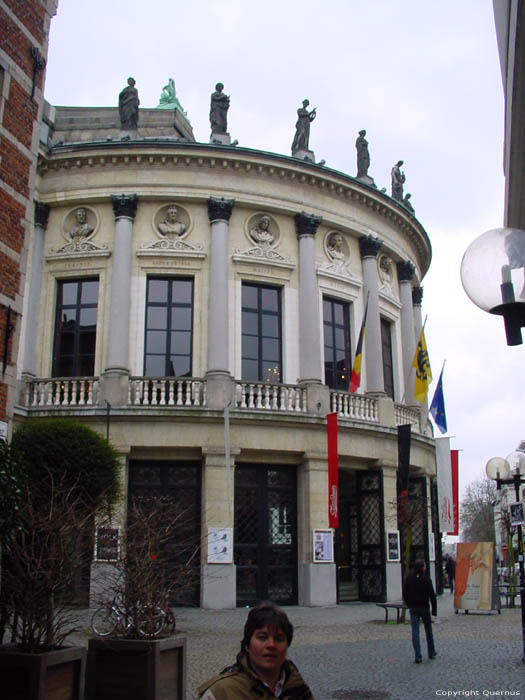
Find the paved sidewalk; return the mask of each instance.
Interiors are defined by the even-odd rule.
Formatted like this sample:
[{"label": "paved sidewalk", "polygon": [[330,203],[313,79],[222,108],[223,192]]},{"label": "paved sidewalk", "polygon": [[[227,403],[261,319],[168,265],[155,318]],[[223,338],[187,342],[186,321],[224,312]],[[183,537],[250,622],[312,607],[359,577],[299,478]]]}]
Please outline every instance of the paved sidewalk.
[{"label": "paved sidewalk", "polygon": [[[438,655],[435,660],[424,659],[423,664],[415,665],[411,642],[410,623],[384,625],[384,611],[373,603],[354,603],[324,608],[289,607],[285,608],[294,625],[294,639],[289,655],[297,664],[318,700],[424,700],[443,697],[525,697],[525,664],[521,663],[522,649],[521,610],[503,608],[501,613],[454,614],[452,596],[448,591],[438,598],[438,616],[435,620],[434,633]],[[178,631],[187,633],[187,699],[192,699],[199,684],[233,661],[238,651],[247,610],[210,611],[184,608],[176,610]]]}]

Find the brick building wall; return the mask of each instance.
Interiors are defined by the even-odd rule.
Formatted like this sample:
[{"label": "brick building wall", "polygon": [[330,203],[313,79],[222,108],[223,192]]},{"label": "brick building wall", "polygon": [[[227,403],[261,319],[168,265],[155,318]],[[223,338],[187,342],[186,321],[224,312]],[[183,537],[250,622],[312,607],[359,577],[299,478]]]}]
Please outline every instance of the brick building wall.
[{"label": "brick building wall", "polygon": [[10,429],[16,393],[16,363],[23,301],[22,297],[27,251],[34,214],[34,186],[39,137],[43,108],[43,89],[51,18],[56,14],[58,0],[0,0],[0,135],[0,434]]}]

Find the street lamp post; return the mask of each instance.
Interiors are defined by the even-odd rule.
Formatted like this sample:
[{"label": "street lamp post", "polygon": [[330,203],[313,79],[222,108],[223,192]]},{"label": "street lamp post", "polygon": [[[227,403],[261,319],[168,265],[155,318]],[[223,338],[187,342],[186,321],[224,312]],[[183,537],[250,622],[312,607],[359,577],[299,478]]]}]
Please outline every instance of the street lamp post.
[{"label": "street lamp post", "polygon": [[[525,467],[525,452],[517,451],[512,453],[505,459],[498,457],[494,457],[489,460],[486,465],[486,473],[489,478],[496,481],[498,493],[501,491],[501,486],[513,484],[515,489],[516,501],[520,501],[520,486],[525,483],[525,476],[522,476],[522,467]],[[518,547],[518,557],[520,577],[521,623],[522,623],[522,642],[523,646],[522,657],[522,662],[525,662],[525,576],[522,531],[521,523],[517,525]],[[509,462],[516,466],[511,477],[511,467]]]}]

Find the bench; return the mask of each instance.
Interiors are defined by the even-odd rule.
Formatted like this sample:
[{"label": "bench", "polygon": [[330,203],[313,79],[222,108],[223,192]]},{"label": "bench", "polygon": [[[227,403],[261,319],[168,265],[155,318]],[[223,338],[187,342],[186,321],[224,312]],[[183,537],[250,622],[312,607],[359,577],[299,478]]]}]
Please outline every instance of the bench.
[{"label": "bench", "polygon": [[396,603],[394,602],[389,603],[376,603],[377,607],[382,607],[385,611],[385,624],[388,624],[389,610],[396,610],[397,617],[396,622],[398,624],[405,622],[405,611],[407,610],[407,606],[402,602]]},{"label": "bench", "polygon": [[505,597],[505,603],[506,607],[515,607],[515,598],[521,595],[520,591],[516,590],[511,592],[508,587],[500,587],[500,595]]}]

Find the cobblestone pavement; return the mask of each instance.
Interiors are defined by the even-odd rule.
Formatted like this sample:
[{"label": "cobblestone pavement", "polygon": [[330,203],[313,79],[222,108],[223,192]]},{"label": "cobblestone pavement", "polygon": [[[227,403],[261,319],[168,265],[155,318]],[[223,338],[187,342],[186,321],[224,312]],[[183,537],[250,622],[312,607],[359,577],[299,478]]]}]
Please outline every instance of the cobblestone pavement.
[{"label": "cobblestone pavement", "polygon": [[[424,659],[422,664],[415,665],[409,623],[384,625],[384,611],[372,603],[355,603],[325,608],[285,607],[294,625],[294,639],[289,655],[296,663],[310,686],[317,700],[425,700],[434,698],[491,697],[525,697],[525,664],[521,662],[522,649],[521,610],[503,608],[501,613],[454,614],[451,595],[447,592],[438,597],[438,617],[434,619],[434,635],[438,657],[434,660]],[[247,610],[212,611],[181,609],[177,611],[177,630],[187,634],[187,699],[194,699],[197,685],[233,661],[238,650]],[[424,650],[424,631],[421,627]]]}]

